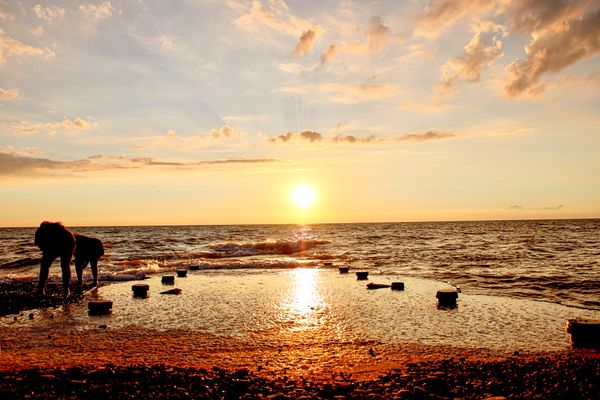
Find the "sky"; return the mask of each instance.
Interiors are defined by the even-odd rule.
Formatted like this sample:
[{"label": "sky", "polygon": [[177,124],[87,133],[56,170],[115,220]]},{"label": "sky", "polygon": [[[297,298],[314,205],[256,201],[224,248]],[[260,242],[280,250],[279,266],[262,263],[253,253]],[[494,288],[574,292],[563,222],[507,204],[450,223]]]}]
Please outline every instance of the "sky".
[{"label": "sky", "polygon": [[[61,221],[68,226],[111,225],[380,222],[600,217],[600,0],[548,0],[318,1],[248,0],[40,2],[0,0],[0,226],[36,226],[43,220]],[[314,188],[316,201],[304,209],[292,202],[291,193],[300,183]]]}]

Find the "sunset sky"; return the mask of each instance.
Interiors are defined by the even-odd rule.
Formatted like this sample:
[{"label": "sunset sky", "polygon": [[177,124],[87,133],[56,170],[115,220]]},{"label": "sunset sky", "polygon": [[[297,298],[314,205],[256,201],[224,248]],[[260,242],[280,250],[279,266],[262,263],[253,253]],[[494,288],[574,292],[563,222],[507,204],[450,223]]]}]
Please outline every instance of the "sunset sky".
[{"label": "sunset sky", "polygon": [[[51,2],[0,0],[0,226],[37,226],[41,220],[60,220],[68,226],[186,224],[353,222],[600,217],[600,0],[281,1],[238,1],[232,0]],[[299,183],[314,188],[316,200],[304,209],[292,201],[291,193]]]}]

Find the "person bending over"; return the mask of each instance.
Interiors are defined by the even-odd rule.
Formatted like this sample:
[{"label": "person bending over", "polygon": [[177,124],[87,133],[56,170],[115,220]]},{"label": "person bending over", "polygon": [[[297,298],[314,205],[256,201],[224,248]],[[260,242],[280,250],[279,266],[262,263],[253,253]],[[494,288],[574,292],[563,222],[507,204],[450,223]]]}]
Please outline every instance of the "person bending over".
[{"label": "person bending over", "polygon": [[93,238],[78,234],[75,234],[76,244],[74,255],[75,257],[75,267],[79,284],[82,285],[83,269],[87,266],[88,262],[90,264],[92,273],[94,286],[98,286],[98,264],[97,266],[98,259],[104,255],[103,243],[98,238]]},{"label": "person bending over", "polygon": [[75,248],[75,238],[73,234],[59,222],[54,222],[44,221],[36,231],[34,243],[42,250],[38,287],[37,291],[39,295],[44,295],[50,267],[52,263],[56,258],[60,257],[60,263],[62,272],[63,290],[64,297],[68,297],[71,277],[70,264]]}]

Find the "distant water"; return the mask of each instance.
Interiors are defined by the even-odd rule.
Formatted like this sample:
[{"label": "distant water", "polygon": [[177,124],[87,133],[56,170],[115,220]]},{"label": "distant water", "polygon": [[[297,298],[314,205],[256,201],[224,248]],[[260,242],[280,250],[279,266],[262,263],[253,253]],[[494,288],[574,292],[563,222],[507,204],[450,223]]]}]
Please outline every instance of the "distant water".
[{"label": "distant water", "polygon": [[[234,276],[258,273],[262,270],[287,269],[302,267],[329,268],[345,265],[371,271],[372,275],[412,277],[451,283],[472,294],[526,298],[600,311],[600,220],[543,220],[539,221],[510,221],[297,225],[164,226],[154,227],[71,227],[71,231],[100,238],[104,242],[106,254],[100,264],[100,279],[107,281],[141,279],[145,276],[195,264],[206,270],[216,270]],[[0,233],[0,279],[37,279],[40,252],[33,244],[34,228],[1,228]],[[60,280],[60,269],[57,261],[51,270],[51,279]]]}]

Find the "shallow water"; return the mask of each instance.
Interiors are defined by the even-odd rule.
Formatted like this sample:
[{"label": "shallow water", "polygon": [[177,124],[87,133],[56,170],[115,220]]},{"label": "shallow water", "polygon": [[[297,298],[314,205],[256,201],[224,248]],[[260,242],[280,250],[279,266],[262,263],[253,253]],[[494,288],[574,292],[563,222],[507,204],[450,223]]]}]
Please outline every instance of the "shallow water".
[{"label": "shallow water", "polygon": [[[401,275],[460,285],[467,293],[539,300],[600,311],[600,220],[549,220],[544,221],[431,222],[425,223],[290,225],[259,225],[144,227],[76,227],[72,231],[100,238],[105,244],[106,256],[100,261],[100,279],[106,281],[131,280],[195,264],[206,270],[222,270],[233,276],[273,270],[323,266],[323,262],[332,262],[335,266],[344,264],[389,276]],[[33,244],[34,228],[2,228],[0,232],[0,279],[37,279],[39,251]],[[57,262],[51,270],[51,279],[60,281],[60,269]]]},{"label": "shallow water", "polygon": [[[426,345],[492,350],[511,353],[515,351],[552,351],[568,349],[570,345],[565,326],[567,319],[576,317],[599,318],[600,312],[573,308],[545,302],[461,293],[456,308],[439,308],[435,296],[437,289],[448,288],[448,284],[417,278],[371,274],[369,282],[386,283],[402,280],[406,288],[403,292],[387,289],[367,290],[365,281],[357,281],[354,274],[340,274],[332,269],[301,268],[290,270],[256,270],[234,275],[223,271],[190,271],[187,278],[177,278],[174,286],[161,284],[159,276],[144,281],[150,285],[149,297],[145,299],[132,298],[131,283],[120,283],[104,286],[89,295],[88,299],[101,298],[113,301],[113,312],[107,316],[88,316],[87,301],[58,309],[36,311],[33,321],[22,317],[15,322],[11,316],[0,319],[0,324],[6,326],[39,327],[57,326],[91,331],[104,324],[111,328],[141,327],[162,331],[183,330],[226,337],[252,338],[267,342],[284,337],[294,340],[308,340],[316,345],[340,345],[366,342],[376,344],[415,343]],[[174,287],[182,289],[181,295],[158,294]]]}]

